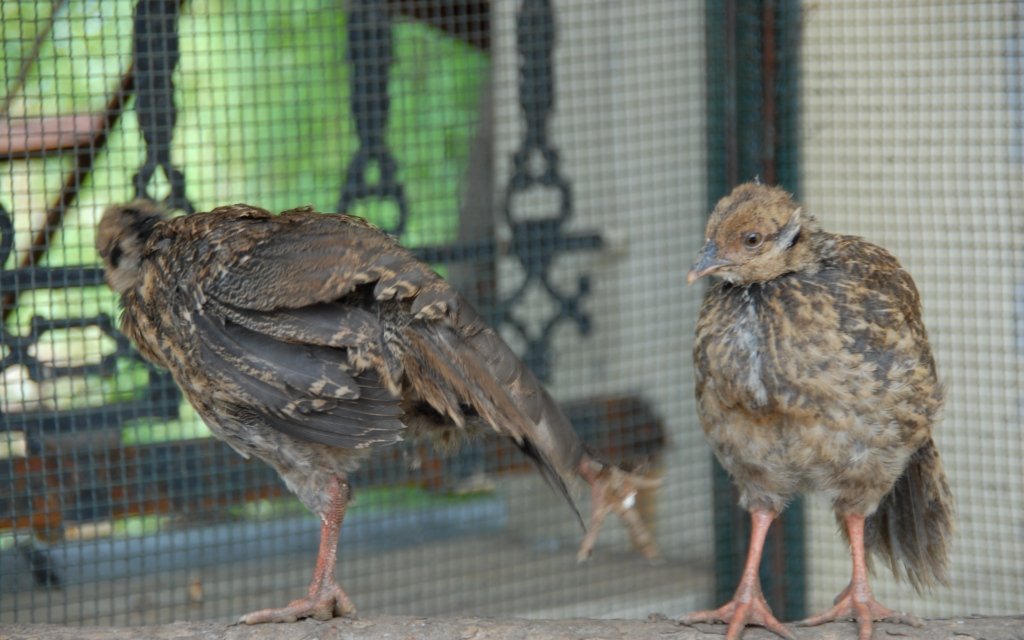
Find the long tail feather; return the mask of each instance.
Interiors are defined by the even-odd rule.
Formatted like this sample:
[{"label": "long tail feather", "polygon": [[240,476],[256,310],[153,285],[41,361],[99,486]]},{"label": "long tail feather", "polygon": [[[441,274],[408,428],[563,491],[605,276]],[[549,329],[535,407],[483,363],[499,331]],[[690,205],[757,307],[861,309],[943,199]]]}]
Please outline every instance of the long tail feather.
[{"label": "long tail feather", "polygon": [[920,592],[937,583],[946,584],[949,550],[953,534],[953,501],[936,445],[930,440],[913,455],[904,473],[883,500],[877,511],[867,519],[865,526],[865,547],[887,562],[898,579],[903,576]]}]

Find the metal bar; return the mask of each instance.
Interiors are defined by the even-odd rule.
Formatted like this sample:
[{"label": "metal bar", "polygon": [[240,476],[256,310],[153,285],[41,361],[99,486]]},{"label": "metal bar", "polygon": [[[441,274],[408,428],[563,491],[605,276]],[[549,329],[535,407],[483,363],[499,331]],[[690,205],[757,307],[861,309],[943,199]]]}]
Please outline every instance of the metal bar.
[{"label": "metal bar", "polygon": [[[122,77],[120,85],[111,97],[97,122],[100,126],[93,130],[87,144],[75,154],[73,167],[65,177],[62,187],[51,206],[47,209],[44,227],[34,235],[29,253],[25,257],[20,265],[22,269],[36,266],[48,250],[53,236],[62,225],[64,215],[76,198],[84,182],[90,173],[99,154],[106,145],[109,133],[119,120],[127,100],[133,89],[134,75],[130,68]],[[5,322],[16,305],[19,289],[10,290],[5,285],[2,301],[2,317]]]},{"label": "metal bar", "polygon": [[442,31],[449,35],[485,52],[490,50],[491,4],[490,0],[392,0],[391,7],[401,15],[416,19]]},{"label": "metal bar", "polygon": [[[801,187],[800,140],[798,123],[800,115],[799,56],[803,10],[802,0],[771,0],[766,8],[766,20],[771,20],[770,41],[771,65],[765,78],[765,100],[771,99],[771,112],[764,115],[771,118],[771,138],[765,140],[765,144],[771,143],[773,181],[798,195]],[[785,567],[777,573],[777,583],[772,587],[775,592],[784,595],[783,619],[801,619],[807,615],[807,584],[805,498],[799,496],[787,509],[776,534],[777,538],[779,564]]]},{"label": "metal bar", "polygon": [[39,411],[8,413],[3,414],[0,430],[25,431],[35,438],[57,434],[105,431],[112,429],[118,429],[126,422],[141,418],[172,419],[177,417],[178,403],[163,408],[154,405],[153,399],[147,399],[105,406],[57,411]]},{"label": "metal bar", "polygon": [[96,286],[104,284],[104,276],[102,268],[81,266],[64,268],[32,267],[0,272],[0,293],[5,294],[36,289],[80,287],[85,286]]},{"label": "metal bar", "polygon": [[[452,264],[466,262],[492,261],[499,256],[513,255],[513,243],[497,241],[490,239],[443,245],[423,246],[412,248],[413,253],[426,262],[442,264]],[[597,232],[576,232],[545,238],[540,241],[554,252],[592,250],[600,250],[603,246],[603,237]]]},{"label": "metal bar", "polygon": [[725,156],[726,187],[730,188],[740,183],[739,169],[740,155],[738,101],[738,79],[736,47],[737,17],[737,0],[726,0],[725,5],[724,39],[725,43],[725,69],[724,122],[726,143]]},{"label": "metal bar", "polygon": [[[47,209],[44,227],[34,235],[29,253],[25,257],[19,267],[24,268],[36,266],[48,250],[53,236],[62,225],[64,215],[77,196],[82,186],[92,170],[98,156],[105,147],[109,134],[120,119],[128,100],[134,89],[134,66],[129,66],[122,76],[120,83],[109,99],[101,114],[97,114],[94,128],[87,144],[78,148],[72,168],[66,176],[61,189],[51,206]],[[18,290],[11,291],[4,289],[3,297],[0,301],[0,318],[5,322],[17,303]],[[184,5],[185,0],[180,0],[180,5]]]},{"label": "metal bar", "polygon": [[0,159],[10,161],[45,156],[55,152],[77,149],[90,143],[94,135],[94,131],[103,125],[103,114],[75,114],[77,115],[27,118],[13,118],[0,121]]},{"label": "metal bar", "polygon": [[[784,80],[795,81],[797,56],[790,54],[798,45],[800,1],[792,0],[709,0],[706,4],[708,15],[708,95],[709,131],[722,132],[721,140],[710,136],[708,175],[709,208],[734,185],[757,176],[770,185],[784,179],[786,188],[796,190],[799,169],[798,138],[784,118],[797,112],[799,93],[794,86],[779,87]],[[797,498],[772,526],[766,544],[761,576],[764,593],[773,609],[785,619],[803,618],[805,613],[806,579],[804,557],[803,501]],[[716,602],[728,601],[735,589],[746,553],[750,528],[749,515],[737,507],[739,495],[727,474],[715,460],[713,464],[713,498],[715,529]]]},{"label": "metal bar", "polygon": [[[0,497],[0,530],[31,525],[54,530],[65,520],[85,521],[145,513],[167,513],[221,506],[287,494],[277,472],[263,463],[238,456],[219,440],[206,438],[138,446],[122,446],[118,437],[98,447],[94,437],[89,439],[89,448],[71,446],[65,438],[54,439],[55,446],[37,446],[29,457],[0,460],[0,486],[11,486],[14,492]],[[653,466],[666,446],[664,422],[643,399],[635,396],[607,396],[569,403],[563,406],[578,434],[600,458],[628,467]],[[442,454],[428,444],[413,442],[374,451],[369,461],[351,475],[353,484],[360,487],[407,482],[437,486],[443,484],[447,469]],[[497,474],[529,471],[532,465],[510,439],[491,436],[482,439],[486,471]],[[113,413],[107,408],[77,412],[82,420],[106,420],[107,430],[132,416],[130,410]],[[33,498],[46,493],[59,497],[56,514],[47,512],[41,520]],[[29,414],[9,414],[9,418],[27,418],[11,427],[38,427]],[[97,475],[104,477],[102,494],[95,493]],[[423,469],[435,469],[433,477]],[[414,470],[409,460],[418,462]]]},{"label": "metal bar", "polygon": [[35,36],[32,48],[21,65],[10,86],[9,90],[0,105],[0,113],[7,114],[14,98],[21,89],[33,64],[37,61],[42,48],[43,43],[52,30],[56,15],[66,4],[68,0],[54,0],[51,4],[51,11],[46,23]]},{"label": "metal bar", "polygon": [[761,150],[762,180],[767,184],[776,184],[778,179],[777,162],[777,138],[776,133],[777,123],[776,84],[776,28],[774,0],[763,0],[761,28],[762,49],[761,54],[762,98],[762,137]]},{"label": "metal bar", "polygon": [[[97,286],[105,284],[103,268],[81,266],[64,268],[32,267],[0,272],[0,293],[40,289]],[[494,260],[498,256],[511,254],[511,245],[507,242],[500,242],[488,239],[444,245],[434,245],[415,247],[411,249],[415,255],[426,262],[438,264],[451,264]],[[600,250],[603,246],[602,236],[595,232],[577,232],[548,240],[555,251]]]}]

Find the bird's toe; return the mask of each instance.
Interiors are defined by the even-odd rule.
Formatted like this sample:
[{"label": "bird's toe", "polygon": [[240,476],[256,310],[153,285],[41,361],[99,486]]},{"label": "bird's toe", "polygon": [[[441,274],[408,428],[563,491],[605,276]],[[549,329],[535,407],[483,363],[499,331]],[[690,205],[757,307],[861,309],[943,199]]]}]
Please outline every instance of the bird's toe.
[{"label": "bird's toe", "polygon": [[795,640],[792,632],[774,616],[763,597],[758,595],[751,599],[742,601],[735,599],[717,609],[693,612],[677,618],[680,624],[690,626],[700,623],[721,623],[728,624],[726,636],[727,640],[738,640],[746,626],[751,625],[761,626],[788,640]]},{"label": "bird's toe", "polygon": [[660,480],[624,471],[612,465],[603,465],[597,472],[585,462],[581,467],[581,473],[591,486],[592,495],[590,520],[587,533],[581,543],[577,556],[578,561],[582,562],[590,557],[599,532],[608,514],[613,512],[621,519],[629,534],[634,546],[648,561],[656,561],[660,555],[659,548],[650,530],[636,508],[637,496],[640,490],[656,489],[661,484]]},{"label": "bird's toe", "polygon": [[879,603],[873,596],[855,598],[850,594],[853,590],[847,588],[836,598],[836,604],[825,612],[797,622],[797,626],[816,626],[829,622],[853,619],[857,621],[859,630],[858,636],[859,640],[871,640],[874,622],[885,622],[918,627],[924,626],[921,619],[913,615],[892,610]]},{"label": "bird's toe", "polygon": [[285,607],[258,610],[242,616],[237,622],[248,625],[270,623],[282,623],[293,622],[301,619],[310,618],[321,621],[328,621],[335,617],[356,617],[356,608],[342,589],[337,584],[325,589],[321,593],[293,601]]}]

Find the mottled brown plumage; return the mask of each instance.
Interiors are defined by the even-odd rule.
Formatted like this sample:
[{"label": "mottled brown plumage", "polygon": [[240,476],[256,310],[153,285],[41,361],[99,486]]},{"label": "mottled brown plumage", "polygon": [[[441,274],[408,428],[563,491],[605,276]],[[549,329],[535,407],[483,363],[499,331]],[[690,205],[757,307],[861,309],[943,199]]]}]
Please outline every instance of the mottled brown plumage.
[{"label": "mottled brown plumage", "polygon": [[867,580],[865,548],[886,560],[898,577],[903,573],[916,588],[944,581],[952,529],[952,499],[931,433],[944,399],[922,319],[919,295],[911,277],[889,252],[860,238],[828,233],[782,189],[752,183],[741,185],[718,203],[707,225],[706,242],[688,277],[689,283],[709,273],[722,278],[707,290],[697,326],[694,354],[699,419],[713,451],[739,487],[741,505],[752,513],[754,524],[746,569],[734,599],[719,610],[693,613],[685,621],[728,621],[730,638],[738,638],[747,622],[764,625],[783,636],[791,635],[772,615],[762,597],[757,575],[761,546],[772,520],[797,493],[819,492],[828,496],[851,544],[854,575],[833,609],[804,623],[815,624],[842,617],[857,617],[862,640],[870,638],[873,620],[894,618],[912,623],[914,618],[889,611],[874,600]]},{"label": "mottled brown plumage", "polygon": [[436,435],[444,440],[453,434],[486,427],[510,438],[535,460],[548,481],[571,502],[564,482],[578,475],[590,483],[595,496],[592,530],[580,552],[588,555],[596,529],[609,509],[621,515],[646,554],[657,550],[628,500],[646,481],[599,462],[588,454],[566,418],[541,385],[503,341],[443,279],[387,235],[359,218],[297,209],[277,215],[241,204],[169,220],[150,202],[111,206],[100,221],[97,242],[109,283],[122,296],[122,330],[151,362],[167,368],[211,431],[245,457],[256,456],[275,468],[298,498],[322,519],[321,546],[308,596],[280,609],[257,611],[241,619],[252,623],[349,614],[355,607],[333,579],[338,534],[351,491],[346,477],[371,448],[389,445],[411,435]]}]

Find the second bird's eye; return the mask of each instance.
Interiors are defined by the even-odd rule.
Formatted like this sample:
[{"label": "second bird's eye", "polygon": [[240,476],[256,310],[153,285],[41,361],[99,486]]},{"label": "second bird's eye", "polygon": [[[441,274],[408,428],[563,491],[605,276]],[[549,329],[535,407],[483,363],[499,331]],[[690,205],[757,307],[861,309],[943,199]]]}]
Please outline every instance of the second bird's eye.
[{"label": "second bird's eye", "polygon": [[123,250],[120,244],[117,244],[110,250],[108,258],[112,267],[117,268],[121,259],[123,255]]},{"label": "second bird's eye", "polygon": [[755,232],[750,232],[743,235],[743,245],[748,248],[755,248],[761,245],[763,240],[762,234]]}]

